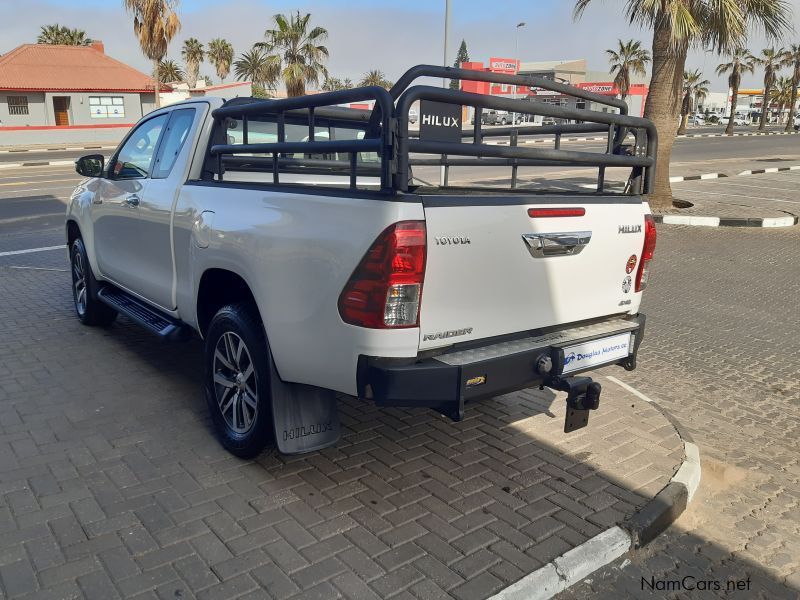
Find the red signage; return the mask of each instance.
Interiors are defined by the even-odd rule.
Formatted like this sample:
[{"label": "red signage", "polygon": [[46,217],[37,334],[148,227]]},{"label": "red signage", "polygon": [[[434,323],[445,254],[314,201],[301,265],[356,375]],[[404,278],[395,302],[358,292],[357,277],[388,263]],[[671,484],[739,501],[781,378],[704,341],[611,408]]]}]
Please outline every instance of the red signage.
[{"label": "red signage", "polygon": [[518,60],[511,58],[506,58],[492,57],[489,61],[489,70],[493,72],[517,73],[519,64]]},{"label": "red signage", "polygon": [[613,82],[602,82],[600,83],[578,83],[577,86],[582,89],[593,93],[613,95],[617,95],[618,91]]}]

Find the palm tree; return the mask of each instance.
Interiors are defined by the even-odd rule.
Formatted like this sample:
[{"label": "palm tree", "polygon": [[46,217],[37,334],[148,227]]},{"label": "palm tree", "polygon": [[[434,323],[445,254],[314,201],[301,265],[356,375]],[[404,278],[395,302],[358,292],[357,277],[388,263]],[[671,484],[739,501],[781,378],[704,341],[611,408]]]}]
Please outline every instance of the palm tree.
[{"label": "palm tree", "polygon": [[328,49],[320,43],[327,39],[328,31],[322,27],[309,28],[310,14],[301,15],[298,11],[288,16],[279,13],[274,16],[275,28],[265,31],[266,42],[257,43],[256,47],[267,52],[267,83],[274,86],[280,79],[285,83],[288,97],[303,96],[306,84],[316,85],[327,76],[327,70],[323,62],[329,55]]},{"label": "palm tree", "polygon": [[158,69],[158,77],[159,81],[168,82],[176,82],[183,81],[185,77],[185,73],[179,64],[173,60],[169,59],[166,59],[159,62]]},{"label": "palm tree", "polygon": [[203,44],[195,38],[191,37],[184,41],[183,47],[181,53],[182,57],[186,64],[186,81],[190,88],[195,88],[198,77],[200,64],[202,63],[205,55]]},{"label": "palm tree", "polygon": [[782,48],[778,49],[772,48],[763,49],[761,57],[757,58],[757,63],[764,67],[764,88],[761,115],[758,129],[762,132],[765,128],[771,103],[770,93],[773,86],[775,84],[778,70],[783,67],[787,58],[786,51]]},{"label": "palm tree", "polygon": [[685,133],[689,115],[694,109],[696,104],[707,96],[709,92],[710,81],[701,79],[702,73],[698,69],[692,72],[684,71],[684,93],[681,112],[681,123],[677,133],[681,135]]},{"label": "palm tree", "polygon": [[335,91],[349,89],[353,87],[352,82],[349,78],[341,79],[334,77],[326,77],[322,85],[321,89],[324,91]]},{"label": "palm tree", "polygon": [[610,49],[606,50],[611,67],[609,72],[615,75],[614,83],[620,93],[621,100],[625,100],[629,93],[631,81],[631,74],[646,76],[646,66],[650,61],[650,53],[642,47],[640,41],[631,40],[624,42],[619,38],[617,50]]},{"label": "palm tree", "polygon": [[268,69],[268,61],[264,51],[255,47],[250,50],[245,52],[233,63],[236,79],[240,81],[245,80],[251,81],[255,86],[262,87],[266,87],[269,78]]},{"label": "palm tree", "polygon": [[226,40],[221,38],[217,38],[209,41],[208,48],[207,57],[214,67],[219,78],[223,82],[230,72],[230,69],[234,53],[232,45]]},{"label": "palm tree", "polygon": [[393,86],[391,81],[387,80],[383,72],[377,69],[373,69],[366,73],[359,82],[358,86],[379,86],[387,89]]},{"label": "palm tree", "polygon": [[782,123],[784,109],[789,106],[792,100],[793,86],[793,82],[792,78],[782,76],[777,79],[775,86],[774,102],[778,103],[779,111],[779,123]]},{"label": "palm tree", "polygon": [[720,64],[716,69],[716,73],[719,77],[729,72],[728,79],[728,85],[732,92],[731,101],[731,109],[730,114],[725,132],[728,135],[733,135],[736,108],[738,104],[738,96],[741,83],[741,78],[744,73],[753,73],[756,59],[747,48],[742,47],[734,50],[731,54],[731,61],[729,62]]},{"label": "palm tree", "polygon": [[789,104],[790,111],[789,113],[785,131],[791,131],[793,128],[797,102],[798,88],[800,85],[800,44],[792,44],[787,51],[787,56],[786,65],[793,68],[791,97]]},{"label": "palm tree", "polygon": [[37,39],[37,44],[86,46],[93,41],[87,37],[85,31],[75,28],[73,29],[57,24],[42,26]]},{"label": "palm tree", "polygon": [[[672,194],[669,179],[669,168],[682,100],[682,77],[689,48],[702,45],[720,53],[728,53],[745,42],[749,28],[757,27],[763,30],[769,39],[779,39],[783,32],[793,28],[788,3],[778,0],[738,0],[734,1],[702,0],[624,0],[626,21],[651,28],[653,32],[652,59],[652,75],[644,115],[655,123],[659,133],[659,150],[656,168],[655,189],[649,200],[652,207],[661,211],[672,206]],[[577,19],[581,16],[593,0],[576,0],[574,14]]]},{"label": "palm tree", "polygon": [[178,0],[123,0],[126,10],[132,14],[134,19],[134,31],[139,41],[141,50],[146,57],[154,62],[154,70],[156,74],[154,90],[156,107],[160,107],[160,79],[158,75],[158,65],[166,54],[169,43],[180,29],[180,21],[175,10]]}]

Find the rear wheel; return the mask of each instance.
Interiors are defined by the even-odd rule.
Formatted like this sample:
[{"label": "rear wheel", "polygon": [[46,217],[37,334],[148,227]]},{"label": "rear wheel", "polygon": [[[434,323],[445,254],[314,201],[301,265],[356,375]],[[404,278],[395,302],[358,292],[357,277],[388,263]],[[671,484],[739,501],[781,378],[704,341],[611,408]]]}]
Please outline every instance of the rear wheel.
[{"label": "rear wheel", "polygon": [[263,326],[254,306],[249,303],[236,303],[224,307],[217,312],[208,328],[205,343],[205,389],[208,406],[217,433],[223,446],[233,454],[242,458],[251,458],[259,454],[270,440],[272,433],[272,410],[270,396],[269,348]]},{"label": "rear wheel", "polygon": [[97,296],[99,285],[92,272],[85,247],[81,238],[76,238],[70,248],[70,255],[73,297],[74,305],[79,320],[86,325],[95,325],[106,326],[112,323],[116,318],[117,312],[99,300]]}]

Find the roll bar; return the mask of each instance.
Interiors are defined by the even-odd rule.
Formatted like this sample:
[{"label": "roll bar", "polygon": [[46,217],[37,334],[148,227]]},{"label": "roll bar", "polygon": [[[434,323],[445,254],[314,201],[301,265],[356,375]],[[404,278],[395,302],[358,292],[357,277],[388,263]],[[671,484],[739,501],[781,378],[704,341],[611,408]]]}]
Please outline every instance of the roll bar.
[{"label": "roll bar", "polygon": [[[270,164],[274,183],[279,183],[280,172],[327,172],[340,174],[349,169],[351,188],[356,188],[357,173],[374,173],[376,168],[358,162],[359,152],[376,152],[380,158],[381,191],[386,193],[407,192],[412,187],[411,166],[439,164],[445,167],[444,185],[450,166],[506,165],[512,168],[511,188],[516,188],[518,166],[582,165],[598,167],[597,192],[604,192],[605,168],[610,167],[628,167],[632,169],[628,189],[635,193],[650,193],[653,189],[658,137],[654,124],[647,119],[629,116],[626,102],[542,78],[419,64],[406,72],[389,91],[373,86],[286,99],[249,101],[236,98],[212,112],[215,125],[206,163],[217,163],[210,173],[222,180],[226,168],[265,171]],[[619,113],[581,109],[473,93],[424,85],[410,85],[419,77],[434,77],[538,87],[618,109]],[[475,111],[474,129],[461,132],[462,143],[415,139],[409,128],[409,111],[413,103],[424,100],[472,107]],[[521,114],[548,116],[578,123],[536,127],[506,127],[484,130],[480,122],[483,109],[504,110]],[[605,133],[608,139],[605,152],[568,151],[560,148],[561,136],[566,133],[591,133]],[[328,119],[364,131],[363,139],[317,141],[315,137],[315,118]],[[248,143],[248,121],[265,119],[276,121],[277,141],[270,143]],[[519,147],[519,135],[555,135],[554,148]],[[287,116],[293,123],[304,122],[309,126],[307,141],[286,142],[285,131]],[[242,119],[242,144],[224,143],[227,119]],[[350,155],[350,161],[334,160],[328,165],[309,154],[342,153]],[[375,102],[371,111],[355,111],[336,105],[365,101]],[[483,137],[509,136],[509,146],[484,144]],[[635,138],[632,149],[622,145],[630,133]],[[440,156],[436,158],[418,158],[419,154]],[[247,156],[253,154],[268,154],[272,156]],[[300,159],[286,154],[301,154]]]}]

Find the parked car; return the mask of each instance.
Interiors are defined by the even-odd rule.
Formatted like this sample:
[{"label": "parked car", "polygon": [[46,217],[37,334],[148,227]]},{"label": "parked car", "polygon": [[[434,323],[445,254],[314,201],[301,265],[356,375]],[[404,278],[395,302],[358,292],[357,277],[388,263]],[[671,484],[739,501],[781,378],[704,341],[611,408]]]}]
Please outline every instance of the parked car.
[{"label": "parked car", "polygon": [[415,124],[418,120],[418,112],[416,109],[412,108],[410,110],[409,108],[408,118],[410,123]]},{"label": "parked car", "polygon": [[794,121],[794,127],[795,131],[796,131],[800,130],[800,114],[798,115],[796,115]]},{"label": "parked car", "polygon": [[[495,110],[491,109],[482,111],[481,122],[484,125],[509,125],[512,121],[512,115],[510,112],[502,110]],[[515,124],[518,124],[522,122],[523,117],[522,113],[518,113],[515,120]],[[475,119],[474,114],[470,122],[474,125]]]},{"label": "parked car", "polygon": [[705,125],[705,118],[701,115],[698,114],[689,116],[688,120],[688,124],[691,125],[698,126]]},{"label": "parked car", "polygon": [[[273,440],[282,453],[297,454],[331,446],[340,438],[337,392],[385,407],[429,407],[457,421],[464,417],[466,402],[539,385],[567,392],[565,433],[584,427],[600,400],[600,384],[581,373],[610,364],[634,370],[646,319],[639,311],[656,242],[655,223],[643,195],[651,190],[656,161],[655,144],[645,143],[647,156],[592,152],[592,164],[632,169],[626,193],[593,190],[585,195],[474,188],[419,190],[411,174],[418,148],[458,158],[477,169],[504,160],[508,147],[482,145],[476,158],[473,145],[408,137],[409,98],[463,101],[454,91],[411,87],[394,99],[379,88],[363,88],[363,95],[381,104],[374,123],[362,111],[338,107],[338,92],[279,100],[196,98],[152,111],[135,124],[106,163],[102,154],[86,155],[76,161],[76,171],[84,177],[71,196],[65,217],[74,306],[78,319],[87,326],[109,326],[120,313],[162,338],[178,342],[199,335],[204,343],[201,379],[213,427],[225,448],[239,457],[253,457]],[[656,133],[650,120],[598,112],[598,124],[624,126],[643,139]],[[517,147],[515,155],[577,166],[571,151]],[[452,79],[453,69],[426,67],[427,74]],[[476,101],[487,107],[501,100],[479,95]],[[311,119],[318,131],[308,140]]]}]

